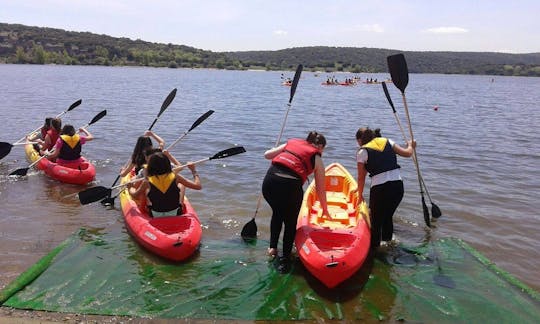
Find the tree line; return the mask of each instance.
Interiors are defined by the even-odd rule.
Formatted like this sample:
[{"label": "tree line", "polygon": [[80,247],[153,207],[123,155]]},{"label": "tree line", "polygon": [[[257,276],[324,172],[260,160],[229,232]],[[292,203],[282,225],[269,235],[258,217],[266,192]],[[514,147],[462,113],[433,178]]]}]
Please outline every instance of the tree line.
[{"label": "tree line", "polygon": [[294,70],[298,64],[303,64],[305,70],[331,72],[339,71],[357,73],[363,72],[368,73],[387,72],[386,56],[401,52],[406,54],[410,73],[480,74],[491,75],[540,76],[540,53],[516,54],[485,52],[427,52],[403,51],[388,49],[316,46],[292,48],[274,51],[256,51],[214,52],[181,45],[146,42],[139,39],[118,38],[86,32],[75,32],[59,29],[0,23],[0,63],[29,64],[99,65],[120,66],[140,66],[182,68],[210,68],[239,70],[252,69],[275,70]]}]

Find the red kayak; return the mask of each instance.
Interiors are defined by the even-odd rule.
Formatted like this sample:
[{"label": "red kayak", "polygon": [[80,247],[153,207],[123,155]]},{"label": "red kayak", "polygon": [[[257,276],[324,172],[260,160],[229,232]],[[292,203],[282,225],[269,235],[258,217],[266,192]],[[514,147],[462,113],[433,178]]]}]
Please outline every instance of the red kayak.
[{"label": "red kayak", "polygon": [[[51,161],[46,158],[42,158],[36,165],[37,169],[41,170],[50,177],[56,180],[66,183],[80,185],[85,185],[91,182],[95,179],[96,171],[94,165],[83,157],[76,162],[64,164],[61,165]],[[27,159],[32,163],[38,160],[40,157],[39,153],[35,150],[31,144],[25,146],[25,151]]]},{"label": "red kayak", "polygon": [[299,257],[307,270],[329,288],[333,288],[357,272],[365,261],[369,251],[370,242],[369,211],[365,202],[358,203],[359,198],[357,188],[357,183],[350,173],[341,165],[337,163],[333,163],[326,167],[326,184],[327,200],[330,218],[323,218],[314,182],[310,184],[305,193],[298,219],[295,243]]},{"label": "red kayak", "polygon": [[[131,196],[127,190],[123,190],[120,195],[120,200],[125,223],[128,230],[138,243],[151,252],[166,259],[174,261],[181,261],[186,259],[192,255],[199,247],[202,234],[202,227],[195,211],[187,198],[184,198],[184,214],[179,216],[175,216],[152,218],[148,213],[145,207],[141,208]],[[131,174],[122,179],[122,183],[127,183],[131,178]]]}]

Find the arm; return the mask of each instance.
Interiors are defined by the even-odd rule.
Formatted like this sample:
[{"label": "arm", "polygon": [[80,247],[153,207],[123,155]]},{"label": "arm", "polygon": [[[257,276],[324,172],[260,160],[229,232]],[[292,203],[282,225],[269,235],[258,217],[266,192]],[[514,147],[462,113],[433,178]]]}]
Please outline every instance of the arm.
[{"label": "arm", "polygon": [[197,190],[201,190],[202,188],[200,177],[197,172],[196,169],[195,164],[188,164],[188,168],[191,170],[193,177],[193,181],[185,178],[179,174],[177,174],[176,179],[177,183],[183,184],[185,187]]},{"label": "arm", "polygon": [[138,186],[133,186],[129,188],[129,192],[131,195],[132,196],[137,198],[138,197],[144,194],[145,196],[149,188],[149,184],[147,180],[145,179],[146,180],[142,180],[140,185]]},{"label": "arm", "polygon": [[367,176],[367,171],[365,167],[365,163],[357,162],[357,177],[359,196],[359,202],[361,202],[364,200],[363,196],[363,192],[365,184],[366,174]]},{"label": "arm", "polygon": [[412,142],[413,141],[409,140],[407,142],[407,147],[405,148],[402,147],[396,143],[392,147],[394,152],[399,155],[405,157],[411,157],[416,146],[416,141]]},{"label": "arm", "polygon": [[276,156],[283,151],[286,144],[283,144],[281,145],[268,150],[264,153],[264,157],[267,159],[271,160],[272,159]]},{"label": "arm", "polygon": [[79,132],[81,132],[85,134],[86,140],[86,141],[90,141],[94,139],[93,135],[87,130],[86,129],[81,127],[80,129],[79,127]]},{"label": "arm", "polygon": [[128,165],[124,165],[121,169],[120,174],[121,177],[125,177],[135,166],[136,165],[132,162],[131,161]]},{"label": "arm", "polygon": [[314,175],[317,195],[322,209],[322,216],[329,216],[327,201],[326,197],[325,182],[325,168],[321,158],[318,154],[315,158],[315,164]]},{"label": "arm", "polygon": [[156,134],[150,130],[147,130],[144,135],[147,136],[154,138],[157,142],[160,149],[164,149],[163,148],[165,144],[164,140]]},{"label": "arm", "polygon": [[[162,153],[166,156],[167,156],[171,163],[175,166],[179,166],[181,165],[179,161],[167,150],[163,150]],[[182,170],[181,168],[180,170]]]},{"label": "arm", "polygon": [[56,159],[60,153],[61,148],[62,144],[62,140],[59,138],[56,143],[52,150],[48,155],[47,153],[47,159],[54,161],[54,159]]}]

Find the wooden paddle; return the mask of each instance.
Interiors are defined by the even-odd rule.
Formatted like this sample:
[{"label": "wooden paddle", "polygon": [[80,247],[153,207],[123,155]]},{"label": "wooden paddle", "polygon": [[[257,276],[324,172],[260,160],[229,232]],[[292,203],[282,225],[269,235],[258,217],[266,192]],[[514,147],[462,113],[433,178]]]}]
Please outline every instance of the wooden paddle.
[{"label": "wooden paddle", "polygon": [[[275,144],[276,148],[280,142],[291,106],[292,101],[303,69],[303,65],[299,64],[297,68],[292,82],[290,93],[290,97],[287,106],[286,114],[285,115],[279,135]],[[262,194],[260,194],[258,198],[255,213],[251,220],[245,224],[241,231],[241,235],[244,240],[251,240],[256,238],[258,229],[256,224],[255,219],[259,210],[262,198]]]},{"label": "wooden paddle", "polygon": [[[119,185],[108,188],[107,187],[99,186],[93,187],[82,191],[77,194],[81,204],[85,205],[90,203],[95,202],[104,198],[111,195],[112,190],[119,188],[144,180],[144,178],[138,178],[129,182]],[[199,164],[203,162],[215,159],[220,159],[228,157],[246,152],[246,150],[241,146],[223,150],[217,153],[210,157],[206,158],[187,164],[183,165],[173,168],[173,172],[177,173],[187,166]]]},{"label": "wooden paddle", "polygon": [[[407,138],[405,134],[404,130],[399,119],[388,90],[385,82],[382,82],[382,84],[383,90],[390,105],[393,111],[393,114],[399,127],[405,142],[407,142]],[[426,185],[423,178],[420,174],[420,180],[431,204],[431,212],[433,217],[435,218],[439,218],[442,214],[440,209],[432,200]],[[415,159],[415,156],[413,156],[413,159]],[[416,163],[415,166],[416,168]]]},{"label": "wooden paddle", "polygon": [[[199,125],[211,115],[215,112],[213,110],[209,110],[198,118],[192,125],[189,130],[188,130],[180,137],[171,144],[166,150],[170,150],[173,147],[191,131]],[[101,204],[105,206],[110,206],[114,205],[114,201],[117,196],[113,197],[109,196],[101,201]],[[120,176],[119,174],[112,186],[114,186],[118,180]]]},{"label": "wooden paddle", "polygon": [[[16,146],[30,144],[36,144],[33,142],[22,142],[25,141],[27,136],[25,136],[14,143],[12,144],[5,142],[0,142],[0,159],[4,158],[6,156],[10,153],[13,146]],[[74,109],[82,103],[82,99],[80,99],[75,102],[71,104],[69,108],[56,116],[55,117],[55,118],[59,118],[68,112]],[[31,132],[26,135],[36,132],[42,128],[40,127]]]},{"label": "wooden paddle", "polygon": [[[29,169],[35,165],[44,158],[48,155],[44,155],[29,165],[28,167],[24,168],[17,169],[9,174],[9,176],[26,176]],[[81,128],[85,128],[93,124],[105,116],[107,112],[107,110],[103,110],[95,116],[94,117],[88,124]]]},{"label": "wooden paddle", "polygon": [[[408,84],[409,77],[408,76],[408,67],[404,55],[400,53],[401,54],[392,55],[387,57],[387,62],[393,83],[401,92],[409,128],[410,139],[414,142],[414,137],[405,94],[405,90]],[[431,224],[429,211],[425,201],[419,166],[415,148],[413,148],[413,162],[415,163],[420,190],[422,204],[425,224],[431,228]]]},{"label": "wooden paddle", "polygon": [[[177,88],[174,88],[168,95],[163,102],[159,111],[156,117],[148,129],[148,130],[152,130],[153,127],[163,113],[169,106],[171,104],[175,97],[177,92]],[[114,199],[109,196],[102,201],[102,204],[106,205],[110,205],[114,204]],[[120,175],[118,175],[111,186],[112,187],[117,183],[120,178]]]}]

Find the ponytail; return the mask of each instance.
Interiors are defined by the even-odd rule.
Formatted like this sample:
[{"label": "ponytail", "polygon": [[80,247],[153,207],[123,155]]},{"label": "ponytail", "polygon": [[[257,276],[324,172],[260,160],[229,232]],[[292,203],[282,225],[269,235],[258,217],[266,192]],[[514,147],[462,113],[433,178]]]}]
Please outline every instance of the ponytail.
[{"label": "ponytail", "polygon": [[310,131],[306,139],[306,141],[312,144],[317,145],[322,145],[324,148],[326,145],[326,141],[325,136],[315,131]]}]

